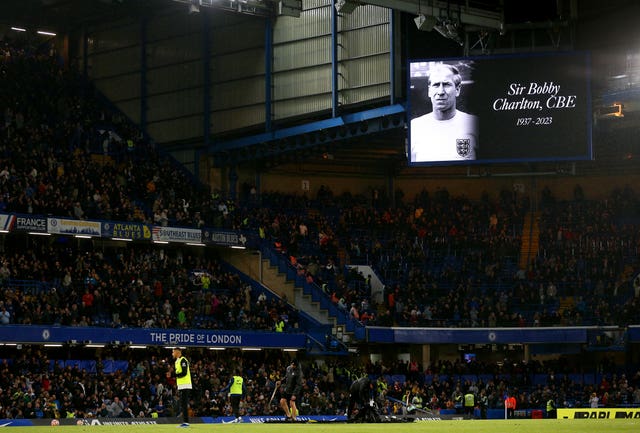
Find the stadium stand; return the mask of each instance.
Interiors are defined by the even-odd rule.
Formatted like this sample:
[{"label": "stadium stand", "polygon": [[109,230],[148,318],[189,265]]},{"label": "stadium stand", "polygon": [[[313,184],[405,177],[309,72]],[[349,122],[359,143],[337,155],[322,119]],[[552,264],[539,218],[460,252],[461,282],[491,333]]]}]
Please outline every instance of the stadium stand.
[{"label": "stadium stand", "polygon": [[[528,206],[507,194],[477,202],[443,190],[419,194],[409,202],[386,208],[361,196],[336,196],[324,187],[316,198],[275,192],[245,195],[243,200],[233,200],[219,192],[203,189],[120,115],[109,110],[78,76],[61,67],[51,46],[4,45],[0,66],[6,85],[1,86],[0,213],[121,221],[194,228],[210,227],[242,230],[260,240],[260,247],[287,275],[350,330],[370,326],[453,328],[631,325],[640,322],[637,293],[628,270],[638,263],[638,201],[632,188],[615,189],[606,200],[555,201],[550,190],[539,214],[540,248],[524,270],[518,264]],[[283,298],[255,286],[214,252],[190,255],[183,250],[133,242],[125,247],[70,240],[67,236],[39,237],[20,233],[3,234],[0,301],[2,324],[119,328],[210,329],[269,331],[286,318],[285,333],[311,332],[314,323]],[[587,407],[591,393],[597,393],[603,406],[640,407],[640,369],[605,357],[580,367],[563,360],[523,362],[506,358],[497,363],[438,360],[413,372],[406,361],[366,363],[344,356],[340,356],[304,361],[306,383],[299,406],[302,414],[345,414],[350,382],[365,373],[378,382],[382,413],[396,415],[405,409],[387,398],[400,399],[406,394],[420,397],[428,409],[457,412],[454,389],[486,394],[488,409],[504,410],[504,395],[515,393],[520,411],[542,410],[550,397],[561,407]],[[166,374],[169,356],[162,347],[141,352],[116,346],[94,351],[68,344],[57,350],[28,344],[4,347],[0,371],[0,418],[108,417],[115,398],[123,403],[123,417],[175,417],[173,382]],[[230,405],[219,393],[236,366],[242,364],[250,392],[241,406],[242,414],[272,414],[279,410],[265,403],[286,365],[279,350],[250,354],[235,350],[221,352],[194,350],[192,358],[196,384],[192,410],[200,416],[230,415]],[[381,302],[373,297],[367,277],[346,266],[368,264],[386,285]]]}]

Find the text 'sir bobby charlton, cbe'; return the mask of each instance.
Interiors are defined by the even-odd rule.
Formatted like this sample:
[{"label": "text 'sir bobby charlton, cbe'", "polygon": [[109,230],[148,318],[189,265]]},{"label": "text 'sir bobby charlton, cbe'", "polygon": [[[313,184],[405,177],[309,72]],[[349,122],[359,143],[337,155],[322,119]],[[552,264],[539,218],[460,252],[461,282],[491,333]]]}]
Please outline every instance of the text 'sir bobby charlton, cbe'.
[{"label": "text 'sir bobby charlton, cbe'", "polygon": [[447,64],[437,64],[429,70],[428,92],[433,108],[432,112],[416,118],[411,121],[411,162],[475,160],[478,143],[478,120],[476,116],[460,111],[456,107],[456,100],[460,93],[462,78],[457,68]]}]

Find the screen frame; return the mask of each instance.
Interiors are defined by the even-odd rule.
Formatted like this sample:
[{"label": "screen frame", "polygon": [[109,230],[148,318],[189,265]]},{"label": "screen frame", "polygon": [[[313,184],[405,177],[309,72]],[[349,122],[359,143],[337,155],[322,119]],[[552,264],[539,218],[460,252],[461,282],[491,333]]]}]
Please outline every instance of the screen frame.
[{"label": "screen frame", "polygon": [[[544,52],[461,57],[415,59],[408,59],[406,64],[407,78],[407,98],[406,107],[407,121],[406,152],[408,167],[497,164],[502,163],[506,164],[540,162],[565,162],[593,160],[593,104],[591,86],[591,53],[587,51],[576,51]],[[422,99],[418,99],[415,88],[421,81],[424,88],[425,76],[411,76],[416,64],[425,63],[430,64],[443,63],[451,65],[468,64],[482,65],[488,69],[500,67],[500,62],[536,61],[545,61],[545,59],[566,60],[572,60],[571,66],[575,70],[582,71],[582,75],[575,86],[581,89],[584,101],[580,101],[581,105],[574,116],[584,122],[584,143],[571,154],[567,155],[529,155],[525,154],[517,156],[509,155],[504,156],[494,155],[487,157],[482,156],[483,140],[492,140],[481,134],[478,140],[480,152],[477,158],[470,160],[424,160],[412,161],[412,155],[415,143],[412,143],[412,120],[425,113],[424,105],[431,108],[431,104],[426,95],[422,93]],[[463,82],[459,98],[459,106],[467,108],[473,104],[469,101],[474,95],[469,96],[465,94],[470,86],[477,86],[469,75],[465,76],[461,71]],[[488,109],[488,105],[481,110],[469,113],[479,117],[480,124],[484,116],[494,114]],[[564,145],[554,135],[550,139],[559,141],[553,146],[560,146]],[[509,77],[499,77],[506,85]],[[569,129],[575,122],[563,128]],[[510,131],[518,131],[512,126]],[[526,134],[526,129],[522,129],[522,133]],[[546,64],[554,62],[550,60]]]}]

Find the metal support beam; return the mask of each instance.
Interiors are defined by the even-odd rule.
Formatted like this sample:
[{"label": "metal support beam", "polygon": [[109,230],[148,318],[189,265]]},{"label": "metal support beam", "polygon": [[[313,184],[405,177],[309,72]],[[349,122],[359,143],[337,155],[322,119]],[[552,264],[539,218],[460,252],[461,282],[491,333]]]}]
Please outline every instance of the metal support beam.
[{"label": "metal support beam", "polygon": [[338,88],[339,84],[338,79],[339,75],[338,46],[338,27],[337,23],[338,17],[338,13],[337,9],[332,9],[331,18],[331,46],[332,52],[331,59],[332,81],[332,117],[334,118],[338,116],[339,102],[339,90]]},{"label": "metal support beam", "polygon": [[203,60],[202,64],[203,82],[203,93],[202,97],[203,105],[203,121],[202,125],[203,129],[203,144],[206,149],[211,143],[211,86],[212,82],[211,77],[211,54],[212,50],[211,31],[211,21],[203,15],[202,22],[203,27],[202,30],[202,56]]},{"label": "metal support beam", "polygon": [[272,99],[273,91],[272,86],[273,74],[272,70],[273,52],[273,24],[272,20],[267,18],[265,21],[265,59],[264,57],[265,65],[265,132],[268,132],[272,130],[272,119],[273,115],[272,110]]},{"label": "metal support beam", "polygon": [[148,121],[147,117],[148,103],[148,96],[147,73],[148,69],[147,60],[147,17],[142,17],[140,24],[140,85],[140,115],[139,124],[144,137],[146,138],[148,133]]},{"label": "metal support beam", "polygon": [[461,24],[486,28],[500,30],[504,20],[503,15],[501,12],[471,7],[466,4],[451,4],[451,2],[439,1],[435,0],[431,1],[425,0],[421,1],[415,0],[366,0],[367,4],[383,7],[418,15],[433,16],[439,19],[453,18],[460,19]]},{"label": "metal support beam", "polygon": [[214,156],[215,165],[230,167],[242,162],[273,158],[277,156],[291,156],[304,150],[324,146],[368,134],[380,132],[404,127],[405,117],[404,108],[400,105],[395,105],[382,108],[346,115],[340,117],[276,131],[270,134],[264,134],[216,144],[215,149],[209,149],[210,154]]},{"label": "metal support beam", "polygon": [[190,13],[199,13],[202,7],[206,8],[221,9],[248,15],[263,16],[273,16],[275,5],[271,2],[267,2],[256,0],[172,0],[176,2],[186,4],[186,10]]}]

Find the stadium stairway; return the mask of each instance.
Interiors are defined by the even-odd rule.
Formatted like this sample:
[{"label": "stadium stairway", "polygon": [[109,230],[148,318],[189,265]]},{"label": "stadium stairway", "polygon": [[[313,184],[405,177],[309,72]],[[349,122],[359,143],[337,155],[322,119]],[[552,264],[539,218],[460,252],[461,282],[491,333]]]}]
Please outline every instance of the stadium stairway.
[{"label": "stadium stairway", "polygon": [[575,307],[575,298],[572,296],[563,296],[565,297],[560,297],[559,303],[558,312],[561,316],[566,312],[564,311],[572,311]]},{"label": "stadium stairway", "polygon": [[293,305],[299,310],[305,311],[309,315],[322,324],[332,326],[334,336],[337,331],[335,318],[330,317],[327,310],[321,308],[319,302],[315,302],[310,295],[304,293],[302,287],[297,287],[293,281],[288,279],[286,274],[280,272],[278,266],[272,265],[269,259],[262,257],[258,251],[244,250],[231,250],[225,257],[226,261],[239,270],[265,286],[274,293],[281,297],[286,297],[289,303]]},{"label": "stadium stairway", "polygon": [[540,228],[539,225],[540,213],[531,211],[524,220],[521,244],[521,251],[519,265],[521,269],[527,270],[532,259],[536,257],[539,247]]}]

